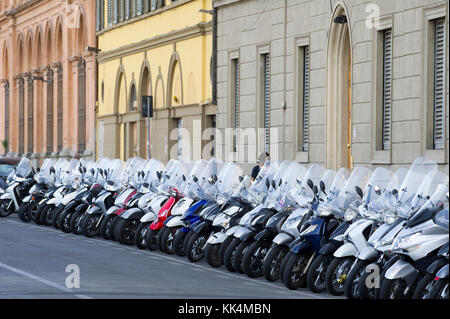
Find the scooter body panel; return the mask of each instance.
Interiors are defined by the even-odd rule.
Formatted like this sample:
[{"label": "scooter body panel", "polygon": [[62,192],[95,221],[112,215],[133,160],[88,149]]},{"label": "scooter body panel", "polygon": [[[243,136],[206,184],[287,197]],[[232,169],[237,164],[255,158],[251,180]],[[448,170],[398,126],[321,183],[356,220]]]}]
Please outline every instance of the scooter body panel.
[{"label": "scooter body panel", "polygon": [[208,238],[207,243],[210,244],[214,245],[215,244],[220,244],[224,242],[227,237],[228,239],[228,237],[225,232],[218,232],[213,234]]},{"label": "scooter body panel", "polygon": [[411,264],[406,261],[399,259],[390,267],[387,270],[385,274],[385,278],[391,280],[402,278],[406,280],[410,284],[408,281],[414,281],[412,280],[407,280],[409,278],[413,277],[413,276],[418,274],[418,270],[415,269]]},{"label": "scooter body panel", "polygon": [[445,278],[449,278],[449,264],[448,264],[443,267],[436,273],[436,277],[440,278],[438,279]]},{"label": "scooter body panel", "polygon": [[171,218],[166,220],[165,226],[168,227],[172,228],[179,227],[184,227],[185,225],[185,223],[181,220],[181,216],[179,215],[175,216],[171,216]]},{"label": "scooter body panel", "polygon": [[334,252],[333,256],[337,258],[349,257],[350,256],[355,257],[357,256],[359,251],[353,243],[347,242],[349,243],[345,243]]},{"label": "scooter body panel", "polygon": [[139,208],[135,207],[127,210],[121,215],[121,218],[126,219],[139,219],[139,220],[144,216],[144,212]]},{"label": "scooter body panel", "polygon": [[278,233],[280,234],[276,235],[272,242],[278,245],[284,245],[289,246],[295,239],[295,237],[290,234],[286,233]]}]

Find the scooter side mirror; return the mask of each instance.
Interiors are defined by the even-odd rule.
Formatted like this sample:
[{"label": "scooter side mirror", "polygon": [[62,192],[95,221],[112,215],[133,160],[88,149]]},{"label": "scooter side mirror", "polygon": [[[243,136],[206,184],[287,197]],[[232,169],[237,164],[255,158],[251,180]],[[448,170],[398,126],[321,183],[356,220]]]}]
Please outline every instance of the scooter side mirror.
[{"label": "scooter side mirror", "polygon": [[321,191],[326,194],[325,190],[326,190],[325,184],[322,180],[319,182]]},{"label": "scooter side mirror", "polygon": [[196,184],[198,182],[198,178],[195,176],[193,176],[193,180]]},{"label": "scooter side mirror", "polygon": [[83,167],[83,173],[86,173],[87,172],[87,168],[85,167]]},{"label": "scooter side mirror", "polygon": [[162,176],[161,171],[157,171],[156,173],[158,180],[162,180],[161,179]]},{"label": "scooter side mirror", "polygon": [[83,169],[81,165],[79,168],[79,172],[82,173],[83,173]]},{"label": "scooter side mirror", "polygon": [[214,179],[212,176],[208,178],[208,180],[209,184],[213,185],[214,183]]},{"label": "scooter side mirror", "polygon": [[244,179],[244,177],[243,176],[239,176],[239,180],[241,183]]},{"label": "scooter side mirror", "polygon": [[316,185],[314,185],[312,189],[314,194],[317,195],[318,193],[318,189]]},{"label": "scooter side mirror", "polygon": [[93,176],[95,173],[95,172],[94,168],[92,168],[91,167],[90,172]]},{"label": "scooter side mirror", "polygon": [[355,190],[359,197],[362,198],[363,198],[363,192],[359,186],[355,186]]},{"label": "scooter side mirror", "polygon": [[299,185],[301,185],[302,181],[301,183],[301,180],[297,178],[296,180]]},{"label": "scooter side mirror", "polygon": [[274,181],[273,179],[271,184],[274,189],[276,188],[276,186],[275,179]]},{"label": "scooter side mirror", "polygon": [[374,188],[375,194],[379,196],[380,194],[381,196],[381,190],[379,186],[375,186]]},{"label": "scooter side mirror", "polygon": [[52,167],[54,166],[50,167],[49,172],[53,174],[57,173],[56,172],[54,167]]},{"label": "scooter side mirror", "polygon": [[267,189],[271,188],[270,187],[270,182],[267,178],[265,182]]},{"label": "scooter side mirror", "polygon": [[282,184],[282,179],[280,179],[278,187],[279,186]]},{"label": "scooter side mirror", "polygon": [[311,179],[309,179],[307,180],[307,184],[312,190],[314,186],[314,185]]},{"label": "scooter side mirror", "polygon": [[398,190],[397,189],[393,189],[392,191],[392,195],[396,196],[398,194]]},{"label": "scooter side mirror", "polygon": [[186,181],[186,179],[185,175],[182,175],[182,180],[185,181]]},{"label": "scooter side mirror", "polygon": [[40,172],[40,168],[39,167],[35,170],[38,172]]}]

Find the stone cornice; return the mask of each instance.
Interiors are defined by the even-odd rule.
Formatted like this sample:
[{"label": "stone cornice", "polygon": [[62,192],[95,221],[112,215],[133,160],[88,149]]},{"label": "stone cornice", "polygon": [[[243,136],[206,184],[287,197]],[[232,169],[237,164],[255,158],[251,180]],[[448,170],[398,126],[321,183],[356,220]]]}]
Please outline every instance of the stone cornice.
[{"label": "stone cornice", "polygon": [[212,31],[212,25],[211,21],[206,23],[201,23],[178,30],[174,31],[164,34],[160,35],[135,43],[128,44],[118,48],[108,51],[99,53],[97,57],[98,62],[100,63],[123,56],[157,47],[198,36],[204,35]]}]

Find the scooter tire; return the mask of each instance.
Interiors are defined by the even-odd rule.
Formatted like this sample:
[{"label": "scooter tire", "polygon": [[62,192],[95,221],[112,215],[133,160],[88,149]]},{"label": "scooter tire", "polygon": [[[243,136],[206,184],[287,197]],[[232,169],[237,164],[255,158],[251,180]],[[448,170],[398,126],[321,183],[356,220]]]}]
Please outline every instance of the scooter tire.
[{"label": "scooter tire", "polygon": [[[268,249],[267,244],[257,241],[252,243],[246,248],[242,258],[242,268],[245,274],[251,278],[255,278],[263,276],[263,263],[264,259],[267,255]],[[258,268],[253,268],[252,266],[255,258],[254,254],[259,249],[266,249],[266,253],[264,255]]]},{"label": "scooter tire", "polygon": [[[305,255],[301,254],[300,255],[292,254],[289,258],[286,264],[283,275],[283,283],[291,290],[296,290],[306,286],[306,274],[303,274],[304,267],[306,267],[308,261]],[[299,265],[299,269],[300,275],[297,281],[292,280],[292,275],[297,265]]]},{"label": "scooter tire", "polygon": [[54,228],[59,229],[60,227],[59,223],[58,222],[60,214],[63,212],[65,206],[64,205],[60,205],[52,212],[51,217],[51,224]]},{"label": "scooter tire", "polygon": [[96,229],[92,229],[90,226],[93,222],[97,223],[99,221],[95,219],[98,218],[100,218],[102,216],[98,214],[87,214],[83,220],[82,223],[82,232],[86,237],[90,238],[96,236],[99,232],[100,228],[100,224]]},{"label": "scooter tire", "polygon": [[158,250],[159,245],[158,244],[157,237],[160,230],[155,230],[149,229],[146,236],[146,246],[149,250],[154,251]]},{"label": "scooter tire", "polygon": [[221,258],[220,252],[221,248],[221,244],[209,244],[209,242],[206,246],[205,251],[206,260],[210,266],[217,268],[223,265],[222,256]]},{"label": "scooter tire", "polygon": [[188,231],[186,234],[186,235],[183,241],[183,249],[185,253],[185,256],[187,256],[188,247],[187,247],[190,240],[194,233],[193,231]]},{"label": "scooter tire", "polygon": [[[288,247],[280,245],[273,245],[269,250],[264,261],[263,268],[263,274],[266,279],[270,282],[274,282],[280,278],[281,270],[281,265],[286,258],[288,252]],[[279,270],[274,272],[272,270],[273,262],[275,258],[281,258],[275,265]]]},{"label": "scooter tire", "polygon": [[175,235],[174,242],[174,244],[175,254],[181,257],[183,257],[186,255],[184,247],[184,243],[188,234],[188,233],[178,230]]},{"label": "scooter tire", "polygon": [[[206,243],[206,241],[208,238],[208,234],[204,232],[200,233],[196,233],[192,231],[190,232],[192,234],[189,239],[187,247],[186,254],[188,258],[191,262],[198,262],[204,257],[205,253],[204,248],[203,248]],[[194,250],[196,254],[193,254]]]},{"label": "scooter tire", "polygon": [[146,247],[146,235],[149,230],[148,227],[149,227],[149,223],[143,223],[141,222],[136,231],[134,240],[136,244],[136,246],[140,249],[145,249]]},{"label": "scooter tire", "polygon": [[344,294],[344,290],[345,284],[346,279],[350,270],[350,268],[348,269],[347,273],[343,274],[341,274],[342,279],[341,277],[339,280],[343,279],[344,283],[343,284],[339,283],[339,287],[335,287],[333,280],[335,272],[343,263],[346,263],[350,265],[354,262],[354,257],[346,257],[342,258],[334,258],[330,263],[327,269],[326,277],[326,281],[327,289],[329,293],[335,296],[340,296]]},{"label": "scooter tire", "polygon": [[283,274],[285,270],[286,266],[287,263],[292,255],[294,255],[295,254],[291,251],[288,251],[288,252],[284,258],[280,266],[280,278],[283,283],[284,283],[284,278]]},{"label": "scooter tire", "polygon": [[32,218],[31,217],[29,213],[29,209],[31,205],[31,203],[23,203],[19,208],[18,215],[21,221],[26,222],[26,223],[30,222]]},{"label": "scooter tire", "polygon": [[56,208],[54,205],[45,205],[42,210],[41,213],[41,218],[43,225],[48,226],[52,226],[51,222],[52,214]]},{"label": "scooter tire", "polygon": [[84,216],[85,211],[79,211],[74,213],[73,212],[70,222],[70,228],[73,233],[77,235],[81,235],[82,233],[82,223],[85,216],[85,214]]},{"label": "scooter tire", "polygon": [[[360,299],[359,288],[359,282],[360,278],[364,275],[365,270],[369,262],[360,259],[350,271],[347,276],[344,288],[344,292],[345,296],[349,299]],[[355,292],[355,287],[357,290],[356,294]]]},{"label": "scooter tire", "polygon": [[44,223],[43,217],[44,217],[42,213],[43,213],[43,211],[46,206],[46,201],[38,206],[37,210],[33,218],[34,222],[38,225],[43,225]]},{"label": "scooter tire", "polygon": [[[409,296],[402,295],[401,292],[405,290],[407,285],[406,281],[402,278],[399,278],[392,280],[385,278],[384,279],[381,285],[380,292],[380,299],[409,299]],[[397,288],[398,285],[401,288]]]},{"label": "scooter tire", "polygon": [[130,219],[121,219],[116,225],[118,240],[121,244],[124,244],[130,246],[135,245],[135,240],[134,242],[135,236],[135,232],[131,238],[127,238],[125,230],[126,230],[126,227],[135,226],[132,224],[136,222],[137,221]]},{"label": "scooter tire", "polygon": [[[427,273],[420,281],[417,286],[412,297],[412,299],[428,299],[434,286],[434,285],[433,281],[435,280],[435,276],[429,273]],[[432,286],[431,284],[431,289],[427,292],[427,288],[432,282],[433,284]]]},{"label": "scooter tire", "polygon": [[[326,284],[325,279],[327,268],[330,263],[331,256],[326,255],[319,255],[313,260],[308,270],[307,275],[307,285],[310,290],[315,293],[321,293],[326,291]],[[319,275],[322,279],[322,284],[317,286],[317,279]],[[322,270],[319,273],[318,270]]]},{"label": "scooter tire", "polygon": [[[15,210],[14,205],[11,199],[7,199],[3,200],[0,200],[0,217],[7,217],[12,214]],[[10,206],[9,207],[9,208],[6,207]]]},{"label": "scooter tire", "polygon": [[[172,227],[163,227],[164,231],[162,233],[160,243],[160,250],[170,255],[176,254],[175,253],[174,244],[174,240],[175,234],[177,231],[177,229]],[[169,244],[171,240],[171,245],[169,245]],[[170,236],[171,238],[169,242],[169,240]]]},{"label": "scooter tire", "polygon": [[66,233],[70,233],[72,231],[70,227],[70,222],[74,212],[73,210],[69,210],[62,213],[59,217],[59,222],[61,230]]},{"label": "scooter tire", "polygon": [[99,232],[103,238],[107,240],[111,240],[111,236],[109,228],[111,223],[114,218],[117,218],[117,215],[113,214],[109,214],[104,217],[101,223],[99,228]]},{"label": "scooter tire", "polygon": [[[448,301],[448,289],[449,279],[447,278],[441,278],[434,284],[429,297],[428,299],[447,299]],[[445,289],[447,291],[447,295],[445,297],[444,293]],[[447,290],[446,288],[447,286]]]},{"label": "scooter tire", "polygon": [[118,241],[119,235],[118,229],[117,227],[118,223],[123,219],[119,216],[115,216],[117,217],[113,219],[110,225],[111,237],[112,240],[114,241]]},{"label": "scooter tire", "polygon": [[226,248],[223,261],[226,269],[231,272],[236,272],[236,268],[234,266],[234,261],[236,253],[236,250],[238,246],[241,242],[239,238],[233,238],[232,240]]}]

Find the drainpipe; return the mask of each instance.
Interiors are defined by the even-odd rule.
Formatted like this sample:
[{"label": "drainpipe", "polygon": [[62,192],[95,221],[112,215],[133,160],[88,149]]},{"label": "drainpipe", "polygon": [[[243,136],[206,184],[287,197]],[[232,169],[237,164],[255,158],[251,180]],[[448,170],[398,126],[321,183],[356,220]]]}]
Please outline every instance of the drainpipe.
[{"label": "drainpipe", "polygon": [[213,67],[212,74],[212,103],[217,106],[217,9],[214,5],[214,1],[213,0],[212,7],[213,5],[212,12],[212,69]]}]

